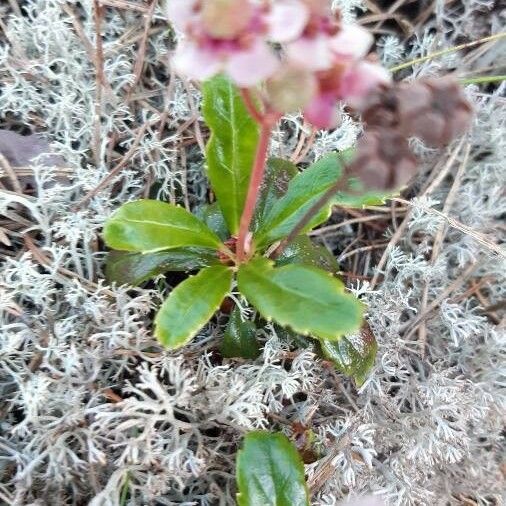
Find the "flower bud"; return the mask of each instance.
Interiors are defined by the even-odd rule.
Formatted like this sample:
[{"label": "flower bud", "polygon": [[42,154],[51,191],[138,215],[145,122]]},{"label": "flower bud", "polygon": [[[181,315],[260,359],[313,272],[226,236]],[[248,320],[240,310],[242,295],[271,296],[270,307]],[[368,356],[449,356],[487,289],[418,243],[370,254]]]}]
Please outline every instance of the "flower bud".
[{"label": "flower bud", "polygon": [[417,172],[417,162],[409,147],[408,143],[405,137],[395,130],[382,128],[368,131],[358,140],[356,157],[349,167],[349,174],[359,179],[367,189],[388,190],[397,189],[405,185]]},{"label": "flower bud", "polygon": [[398,111],[400,122],[400,127],[411,135],[418,137],[429,145],[438,146],[444,145],[463,133],[468,128],[472,115],[472,107],[464,96],[462,89],[456,80],[450,77],[434,78],[422,80],[409,86],[400,86],[398,93]]},{"label": "flower bud", "polygon": [[294,112],[302,108],[308,104],[317,93],[317,82],[313,73],[305,69],[293,66],[284,67],[266,82],[266,90],[269,103],[279,112]]},{"label": "flower bud", "polygon": [[467,129],[472,116],[472,107],[464,96],[461,88],[456,81],[450,77],[425,79],[409,83],[402,83],[381,89],[369,97],[366,105],[361,108],[363,112],[362,117],[369,127],[386,127],[395,128],[406,137],[414,136],[419,138],[429,145],[440,146],[448,143]]}]

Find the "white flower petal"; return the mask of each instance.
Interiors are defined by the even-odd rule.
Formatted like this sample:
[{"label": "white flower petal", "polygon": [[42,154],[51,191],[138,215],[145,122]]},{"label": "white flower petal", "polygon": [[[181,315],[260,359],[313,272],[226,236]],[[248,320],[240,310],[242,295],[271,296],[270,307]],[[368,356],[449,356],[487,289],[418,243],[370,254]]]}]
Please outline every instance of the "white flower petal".
[{"label": "white flower petal", "polygon": [[195,8],[198,0],[168,0],[167,4],[167,15],[169,19],[179,31],[184,32],[188,28],[188,24],[196,17]]},{"label": "white flower petal", "polygon": [[309,18],[309,11],[305,4],[299,0],[279,0],[273,4],[267,17],[267,21],[269,28],[269,32],[268,37],[272,40],[278,42],[287,42],[296,38],[301,34]]},{"label": "white flower petal", "polygon": [[367,30],[358,25],[352,24],[344,25],[340,31],[331,39],[330,44],[333,50],[340,55],[347,56],[357,59],[365,57],[368,53],[374,41],[373,35]]},{"label": "white flower petal", "polygon": [[251,48],[230,55],[227,60],[226,66],[226,70],[228,74],[237,85],[244,87],[248,87],[256,84],[272,75],[279,68],[279,61],[270,47],[261,41],[257,41]]},{"label": "white flower petal", "polygon": [[214,52],[207,50],[203,50],[196,45],[191,43],[181,43],[173,56],[172,63],[176,71],[192,79],[200,80],[204,80],[214,75],[223,69],[223,61],[221,57]]},{"label": "white flower petal", "polygon": [[329,38],[323,35],[319,35],[311,38],[307,37],[303,37],[291,43],[287,44],[286,50],[288,58],[290,61],[309,70],[325,70],[331,67],[333,62],[333,54],[329,42]]}]

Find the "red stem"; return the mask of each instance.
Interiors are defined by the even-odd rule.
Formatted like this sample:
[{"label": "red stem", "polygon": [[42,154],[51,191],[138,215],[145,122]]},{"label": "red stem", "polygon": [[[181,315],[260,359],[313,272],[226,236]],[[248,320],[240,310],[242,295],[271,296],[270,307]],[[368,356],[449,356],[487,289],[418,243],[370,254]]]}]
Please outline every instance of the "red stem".
[{"label": "red stem", "polygon": [[269,144],[272,123],[262,118],[261,124],[260,138],[258,143],[253,167],[244,209],[241,217],[237,242],[237,259],[240,263],[247,258],[246,243],[248,240],[249,227],[252,219],[265,170],[265,166]]},{"label": "red stem", "polygon": [[249,113],[256,122],[260,124],[264,123],[264,118],[256,106],[252,97],[249,89],[245,88],[241,88],[241,95],[244,103]]}]

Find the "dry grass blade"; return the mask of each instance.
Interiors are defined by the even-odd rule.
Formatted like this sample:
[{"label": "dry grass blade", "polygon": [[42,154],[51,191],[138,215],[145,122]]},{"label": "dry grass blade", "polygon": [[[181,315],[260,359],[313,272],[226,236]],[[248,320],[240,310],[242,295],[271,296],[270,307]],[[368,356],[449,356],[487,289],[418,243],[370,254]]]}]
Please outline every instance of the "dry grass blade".
[{"label": "dry grass blade", "polygon": [[[7,159],[0,153],[0,169],[3,169],[5,173],[8,177],[10,181],[15,192],[22,194],[23,192],[21,185],[18,178],[15,169],[11,165]],[[1,177],[1,171],[0,173],[0,179]]]},{"label": "dry grass blade", "polygon": [[[464,158],[457,171],[451,188],[446,198],[443,208],[443,213],[446,214],[450,211],[454,203],[461,181],[463,175],[468,163],[471,146],[468,142],[465,152]],[[434,265],[439,255],[443,243],[447,228],[446,223],[443,223],[439,229],[434,239],[430,261],[431,265]],[[425,357],[425,352],[427,337],[426,327],[423,320],[418,330],[419,346],[422,357]],[[423,290],[420,311],[423,315],[425,313],[428,301],[429,284],[425,280]]]},{"label": "dry grass blade", "polygon": [[158,2],[158,0],[151,0],[150,5],[145,17],[145,22],[142,37],[140,41],[137,55],[133,72],[134,74],[134,79],[128,91],[126,102],[130,100],[131,95],[141,78],[143,70],[149,32],[154,12]]},{"label": "dry grass blade", "polygon": [[471,237],[492,252],[503,258],[506,258],[506,250],[499,245],[491,241],[488,237],[472,228],[467,226],[455,219],[448,216],[442,212],[432,208],[423,205],[418,202],[410,202],[403,199],[395,198],[395,201],[421,209],[427,213],[436,215],[444,219],[449,225],[458,230]]},{"label": "dry grass blade", "polygon": [[125,0],[99,0],[102,5],[116,8],[125,10],[129,10],[139,12],[144,14],[148,11],[148,7],[146,5],[138,3],[133,1]]},{"label": "dry grass blade", "polygon": [[460,276],[449,285],[446,288],[438,297],[427,306],[424,312],[419,314],[409,325],[408,329],[404,335],[404,339],[407,340],[415,333],[420,323],[430,316],[431,312],[437,308],[448,296],[463,285],[466,280],[470,277],[477,267],[477,263],[473,262],[462,272]]},{"label": "dry grass blade", "polygon": [[[375,268],[375,272],[371,281],[371,289],[373,290],[378,282],[382,270],[388,259],[390,253],[395,246],[402,237],[407,227],[412,216],[411,210],[407,210],[404,218],[392,236],[388,245],[383,253],[381,258]],[[421,194],[425,195],[432,192],[441,183],[448,173],[457,157],[463,145],[463,138],[453,150],[450,156],[442,169],[438,171],[438,167],[436,165],[432,171],[432,180],[430,176],[426,187]],[[400,199],[391,199],[399,203]],[[411,202],[403,201],[410,206]]]},{"label": "dry grass blade", "polygon": [[105,189],[108,185],[112,183],[115,178],[127,164],[134,154],[146,131],[152,124],[158,122],[159,118],[155,120],[144,123],[138,132],[130,148],[116,165],[110,172],[94,189],[89,192],[74,206],[74,210],[79,209],[101,191]]},{"label": "dry grass blade", "polygon": [[101,129],[102,107],[102,94],[103,84],[105,80],[104,71],[104,59],[102,37],[101,30],[103,13],[103,9],[98,0],[93,0],[93,11],[96,41],[95,46],[95,52],[93,60],[95,67],[95,78],[96,92],[94,108],[95,117],[94,122],[94,129],[92,149],[94,156],[95,164],[98,168],[101,164],[101,142],[102,134]]}]

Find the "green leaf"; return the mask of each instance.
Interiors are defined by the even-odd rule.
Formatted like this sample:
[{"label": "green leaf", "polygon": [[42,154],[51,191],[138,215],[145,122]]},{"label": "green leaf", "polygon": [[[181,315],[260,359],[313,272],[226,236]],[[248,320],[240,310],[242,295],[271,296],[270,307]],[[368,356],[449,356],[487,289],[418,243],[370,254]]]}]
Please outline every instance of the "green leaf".
[{"label": "green leaf", "polygon": [[162,345],[170,349],[176,349],[188,343],[211,317],[220,305],[230,288],[233,272],[224,265],[208,267],[200,271],[197,275],[190,277],[178,285],[170,294],[159,310],[155,320],[155,335]]},{"label": "green leaf", "polygon": [[361,329],[356,333],[344,336],[339,341],[333,341],[321,340],[320,345],[323,356],[332,362],[338,370],[349,376],[353,377],[356,383],[359,387],[365,382],[368,373],[374,364],[377,350],[377,342],[368,324],[365,322]]},{"label": "green leaf", "polygon": [[322,268],[327,271],[336,274],[339,270],[339,266],[335,257],[326,247],[313,243],[309,237],[305,235],[299,236],[284,249],[280,256],[276,258],[276,267],[294,263],[306,265]]},{"label": "green leaf", "polygon": [[398,191],[393,192],[389,192],[377,190],[367,190],[359,180],[355,178],[350,178],[348,182],[350,191],[346,192],[339,192],[332,201],[332,204],[343,207],[354,208],[361,208],[365,206],[375,206],[384,205],[386,200],[398,195]]},{"label": "green leaf", "polygon": [[[288,235],[295,226],[310,208],[325,192],[331,186],[343,175],[343,164],[341,155],[332,152],[295,176],[289,184],[286,194],[276,201],[263,221],[262,225],[254,236],[255,243],[259,248],[264,247]],[[326,220],[330,216],[331,210],[330,201],[310,222],[301,233],[306,232]]]},{"label": "green leaf", "polygon": [[238,288],[252,305],[256,307],[262,316],[268,320],[272,319],[283,326],[288,326],[300,334],[331,340],[337,340],[344,334],[358,330],[362,322],[362,304],[353,296],[345,292],[343,283],[323,270],[312,267],[295,264],[275,268],[272,261],[262,258],[258,258],[240,266],[238,273]]},{"label": "green leaf", "polygon": [[258,357],[260,353],[260,347],[256,337],[256,333],[257,329],[254,323],[250,321],[242,321],[239,309],[235,307],[231,314],[220,349],[222,355],[227,358],[240,357],[249,359],[253,359]]},{"label": "green leaf", "polygon": [[285,328],[275,324],[274,327],[277,336],[281,339],[291,344],[295,344],[299,348],[306,349],[315,344],[316,346],[317,340],[307,336],[304,336],[295,332],[289,328]]},{"label": "green leaf", "polygon": [[227,226],[220,208],[217,202],[210,204],[205,204],[201,206],[194,211],[194,214],[200,219],[223,241],[227,240],[230,236]]},{"label": "green leaf", "polygon": [[202,109],[204,118],[211,131],[211,136],[206,148],[207,170],[210,181],[231,234],[237,234],[240,220],[244,205],[259,136],[259,127],[249,115],[237,90],[229,80],[221,76],[217,76],[203,84],[203,102]]},{"label": "green leaf", "polygon": [[122,205],[107,221],[104,228],[104,238],[107,245],[115,250],[149,253],[185,246],[219,249],[221,242],[218,236],[196,217],[181,207],[155,200],[139,200]]},{"label": "green leaf", "polygon": [[289,183],[299,172],[295,164],[287,160],[276,158],[270,158],[267,163],[264,176],[255,210],[253,221],[253,230],[258,229],[265,217],[272,208],[275,202],[285,194],[288,188]]},{"label": "green leaf", "polygon": [[284,434],[259,431],[254,431],[246,434],[242,449],[238,451],[236,471],[238,490],[237,500],[238,506],[309,506],[309,498],[304,473],[304,468],[301,458],[296,449]]},{"label": "green leaf", "polygon": [[220,263],[215,251],[209,249],[199,248],[178,248],[170,250],[153,253],[139,253],[133,252],[111,251],[107,257],[105,271],[106,278],[109,283],[115,282],[119,284],[127,284],[136,286],[147,280],[165,272],[172,271],[190,271],[202,268],[211,265]]}]

